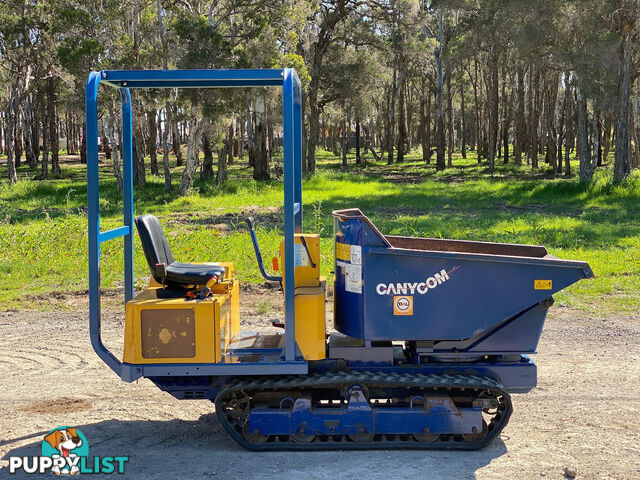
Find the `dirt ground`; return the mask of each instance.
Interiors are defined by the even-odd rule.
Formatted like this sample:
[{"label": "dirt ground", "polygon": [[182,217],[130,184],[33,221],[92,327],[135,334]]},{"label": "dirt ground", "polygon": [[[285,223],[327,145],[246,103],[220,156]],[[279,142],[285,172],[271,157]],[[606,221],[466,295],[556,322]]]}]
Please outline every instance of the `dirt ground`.
[{"label": "dirt ground", "polygon": [[[362,452],[254,453],[243,450],[224,433],[215,416],[213,404],[205,400],[177,401],[144,379],[130,384],[121,382],[95,355],[89,343],[88,317],[84,302],[72,301],[78,311],[57,312],[13,311],[0,313],[0,477],[8,477],[8,457],[39,455],[44,434],[60,425],[79,427],[88,439],[91,456],[130,456],[125,475],[130,478],[289,479],[440,479],[562,479],[566,466],[575,469],[580,479],[640,479],[640,318],[601,318],[565,308],[553,307],[538,348],[539,387],[529,394],[514,396],[514,414],[501,436],[489,447],[477,452],[371,451]],[[243,292],[245,328],[255,330],[266,323],[263,319],[278,318],[279,293],[253,287]],[[104,313],[103,339],[113,351],[121,351],[123,318],[115,309]]]}]

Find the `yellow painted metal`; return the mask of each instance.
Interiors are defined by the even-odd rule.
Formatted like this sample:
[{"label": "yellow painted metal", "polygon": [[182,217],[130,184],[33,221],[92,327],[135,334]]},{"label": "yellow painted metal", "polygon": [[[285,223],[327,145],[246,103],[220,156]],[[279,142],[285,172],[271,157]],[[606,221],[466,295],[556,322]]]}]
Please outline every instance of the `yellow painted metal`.
[{"label": "yellow painted metal", "polygon": [[123,361],[127,363],[139,364],[162,363],[218,363],[234,337],[238,334],[240,329],[239,306],[239,283],[231,278],[233,270],[232,264],[224,264],[229,266],[225,280],[212,286],[212,294],[204,300],[188,300],[184,298],[158,298],[161,287],[151,287],[140,293],[126,305],[124,350]]},{"label": "yellow painted metal", "polygon": [[305,360],[320,360],[326,358],[326,312],[325,308],[326,290],[326,278],[320,278],[319,286],[315,287],[300,287],[295,289],[295,313],[296,323],[295,338]]},{"label": "yellow painted metal", "polygon": [[[295,287],[318,287],[320,283],[319,269],[320,257],[319,234],[295,234],[294,245],[295,277]],[[284,263],[284,240],[280,248],[280,255],[282,266],[282,271],[285,272]],[[306,244],[306,249],[303,241],[303,237]]]}]

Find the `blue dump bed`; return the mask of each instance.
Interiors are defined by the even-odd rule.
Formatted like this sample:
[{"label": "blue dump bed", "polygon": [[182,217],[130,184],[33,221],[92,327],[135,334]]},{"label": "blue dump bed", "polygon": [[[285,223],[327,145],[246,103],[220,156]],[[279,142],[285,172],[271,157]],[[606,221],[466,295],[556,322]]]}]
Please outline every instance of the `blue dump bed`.
[{"label": "blue dump bed", "polygon": [[552,295],[581,279],[592,277],[593,273],[586,262],[563,260],[552,256],[541,246],[390,236],[383,236],[359,209],[334,211],[336,252],[335,279],[335,328],[346,335],[371,341],[396,340],[431,342],[436,350],[440,347],[444,350],[455,341],[456,348],[469,352],[505,352],[522,353],[535,351],[547,310],[552,303]]}]

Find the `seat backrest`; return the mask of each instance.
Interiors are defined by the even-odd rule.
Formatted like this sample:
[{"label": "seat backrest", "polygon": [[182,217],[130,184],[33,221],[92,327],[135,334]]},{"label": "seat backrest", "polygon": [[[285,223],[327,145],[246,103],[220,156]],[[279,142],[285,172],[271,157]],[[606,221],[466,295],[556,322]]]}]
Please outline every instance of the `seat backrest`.
[{"label": "seat backrest", "polygon": [[141,239],[144,252],[152,275],[159,283],[163,280],[157,276],[156,265],[160,263],[167,265],[172,264],[175,260],[171,252],[167,239],[157,218],[154,215],[146,214],[145,215],[137,216],[134,221]]}]

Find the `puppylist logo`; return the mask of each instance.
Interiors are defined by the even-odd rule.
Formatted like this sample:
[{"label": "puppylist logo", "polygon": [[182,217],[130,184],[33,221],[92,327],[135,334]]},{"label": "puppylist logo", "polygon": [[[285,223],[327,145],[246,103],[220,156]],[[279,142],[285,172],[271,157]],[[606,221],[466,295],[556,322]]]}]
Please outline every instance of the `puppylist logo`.
[{"label": "puppylist logo", "polygon": [[74,475],[79,474],[105,474],[116,473],[121,474],[125,472],[125,463],[130,459],[126,456],[111,456],[99,457],[95,456],[89,459],[89,445],[87,439],[79,429],[70,427],[57,427],[45,435],[42,445],[42,455],[29,457],[9,457],[9,473],[14,474],[20,471],[29,474],[42,474],[48,471],[57,475],[66,474]]}]

